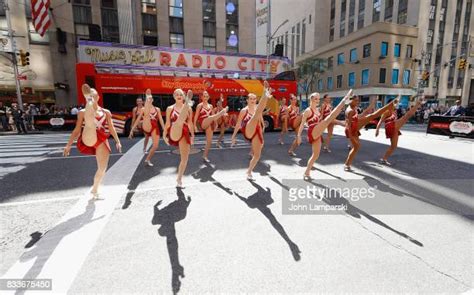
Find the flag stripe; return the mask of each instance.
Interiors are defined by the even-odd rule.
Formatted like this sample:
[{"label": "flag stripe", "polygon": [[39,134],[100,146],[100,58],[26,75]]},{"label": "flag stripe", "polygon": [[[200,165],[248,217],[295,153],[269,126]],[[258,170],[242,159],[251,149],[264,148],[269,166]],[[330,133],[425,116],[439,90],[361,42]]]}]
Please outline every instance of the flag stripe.
[{"label": "flag stripe", "polygon": [[33,24],[37,33],[42,37],[43,37],[49,27],[51,23],[49,15],[49,12],[50,0],[31,0],[31,1]]}]

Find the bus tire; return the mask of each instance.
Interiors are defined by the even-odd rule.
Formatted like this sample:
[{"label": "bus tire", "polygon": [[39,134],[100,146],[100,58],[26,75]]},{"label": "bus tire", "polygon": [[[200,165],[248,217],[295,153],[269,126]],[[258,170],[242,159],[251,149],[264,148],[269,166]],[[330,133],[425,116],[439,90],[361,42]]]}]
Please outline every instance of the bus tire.
[{"label": "bus tire", "polygon": [[123,133],[124,136],[128,137],[130,132],[131,126],[131,119],[128,119],[125,124],[124,128]]},{"label": "bus tire", "polygon": [[268,116],[263,116],[263,119],[265,127],[265,131],[273,131],[274,129],[274,123],[272,117]]}]

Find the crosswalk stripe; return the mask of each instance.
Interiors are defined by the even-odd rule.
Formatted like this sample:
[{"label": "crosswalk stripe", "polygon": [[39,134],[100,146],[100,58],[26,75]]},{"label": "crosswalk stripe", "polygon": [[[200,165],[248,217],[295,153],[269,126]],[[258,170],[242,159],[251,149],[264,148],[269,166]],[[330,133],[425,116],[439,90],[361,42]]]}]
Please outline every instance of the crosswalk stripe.
[{"label": "crosswalk stripe", "polygon": [[128,185],[143,156],[142,149],[142,140],[137,143],[126,153],[108,170],[103,182],[101,196],[105,199],[98,201],[89,201],[90,196],[85,195],[62,217],[60,221],[39,240],[33,248],[23,254],[17,262],[4,274],[2,278],[23,278],[27,279],[40,278],[50,278],[54,283],[52,293],[66,294],[70,287],[109,219],[120,200],[127,191]]}]

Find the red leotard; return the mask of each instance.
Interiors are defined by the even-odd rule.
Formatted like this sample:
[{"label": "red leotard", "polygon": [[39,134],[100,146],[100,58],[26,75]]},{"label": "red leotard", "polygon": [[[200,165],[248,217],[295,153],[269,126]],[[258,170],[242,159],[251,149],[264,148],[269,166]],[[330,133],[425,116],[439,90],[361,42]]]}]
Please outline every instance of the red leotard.
[{"label": "red leotard", "polygon": [[262,144],[263,144],[263,136],[260,123],[257,123],[256,127],[255,132],[251,137],[247,137],[246,133],[245,133],[247,122],[251,119],[253,115],[251,115],[247,109],[244,117],[241,124],[241,131],[244,136],[244,138],[251,142],[256,135]]},{"label": "red leotard", "polygon": [[151,128],[150,132],[148,132],[144,131],[144,132],[147,136],[151,136],[151,135],[155,129],[158,136],[160,136],[160,131],[158,127],[158,120],[157,116],[160,115],[156,108],[154,108],[155,110],[155,112],[153,113],[150,112],[149,117],[150,115]]},{"label": "red leotard", "polygon": [[[397,116],[395,112],[391,112],[391,115],[384,120],[385,128],[386,138],[391,138],[394,136],[395,128],[395,122],[397,118]],[[402,132],[398,131],[398,135],[401,135],[401,133]]]},{"label": "red leotard", "polygon": [[282,115],[286,114],[288,109],[289,108],[285,105],[281,105],[283,106],[280,106],[279,115],[281,119]]},{"label": "red leotard", "polygon": [[289,126],[294,129],[296,129],[295,125],[294,127],[295,120],[297,117],[299,113],[299,109],[297,108],[290,108],[289,115]]},{"label": "red leotard", "polygon": [[104,142],[110,153],[111,149],[108,141],[109,135],[106,130],[107,123],[106,120],[106,115],[103,109],[102,112],[102,116],[95,118],[97,138],[97,140],[94,146],[88,146],[83,143],[82,138],[82,130],[81,134],[77,140],[77,147],[79,151],[83,154],[92,155],[96,155],[96,149]]},{"label": "red leotard", "polygon": [[[197,122],[199,123],[199,128],[203,129],[202,128],[202,121],[206,118],[210,116],[212,111],[211,107],[210,107],[206,109],[202,104],[200,111],[199,115],[198,113],[198,118]],[[211,127],[213,131],[214,129],[214,124],[213,122],[210,126],[210,129]]]},{"label": "red leotard", "polygon": [[323,120],[329,116],[332,110],[332,107],[330,105],[326,104],[324,104],[322,110],[322,118]]},{"label": "red leotard", "polygon": [[[176,141],[172,140],[170,135],[171,131],[171,127],[172,126],[168,127],[167,137],[170,145],[178,146],[180,141],[184,138],[188,144],[191,144],[189,126],[188,128],[187,120],[183,123],[183,128],[181,137]],[[179,115],[179,113],[174,106],[170,116],[171,124],[171,125],[177,120]]]},{"label": "red leotard", "polygon": [[314,128],[320,121],[321,115],[317,112],[316,112],[311,109],[311,114],[308,120],[307,119],[308,130],[307,134],[308,142],[311,144],[317,140],[321,140],[321,137],[313,138],[312,132]]},{"label": "red leotard", "polygon": [[347,138],[349,138],[353,136],[360,136],[361,134],[358,129],[358,113],[357,109],[353,110],[355,111],[354,115],[352,117],[350,126],[349,127],[346,123],[345,132],[345,134]]}]

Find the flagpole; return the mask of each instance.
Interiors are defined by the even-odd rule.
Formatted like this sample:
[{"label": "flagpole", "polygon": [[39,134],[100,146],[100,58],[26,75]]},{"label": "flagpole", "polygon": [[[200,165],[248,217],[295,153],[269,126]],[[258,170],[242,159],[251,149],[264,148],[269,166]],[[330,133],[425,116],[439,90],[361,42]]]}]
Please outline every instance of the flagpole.
[{"label": "flagpole", "polygon": [[8,0],[4,0],[4,9],[6,13],[7,24],[8,28],[8,36],[12,45],[12,60],[14,72],[14,77],[16,85],[17,101],[18,104],[20,109],[23,110],[23,105],[21,93],[21,89],[20,82],[18,76],[18,69],[16,53],[16,43],[14,39],[14,32],[11,25],[11,21],[9,9]]}]

